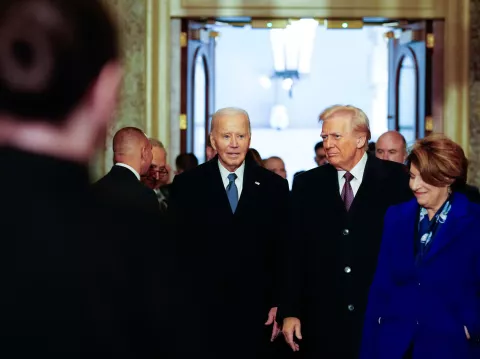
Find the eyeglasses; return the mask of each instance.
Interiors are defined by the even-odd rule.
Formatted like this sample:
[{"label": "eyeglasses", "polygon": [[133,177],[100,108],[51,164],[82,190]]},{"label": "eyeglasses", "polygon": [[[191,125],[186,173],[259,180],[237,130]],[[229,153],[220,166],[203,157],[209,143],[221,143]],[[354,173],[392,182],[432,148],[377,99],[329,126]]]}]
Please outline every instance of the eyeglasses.
[{"label": "eyeglasses", "polygon": [[168,173],[168,169],[167,171],[166,167],[152,167],[154,166],[150,167],[149,171],[151,174],[155,174],[158,173],[160,175],[167,175]]}]

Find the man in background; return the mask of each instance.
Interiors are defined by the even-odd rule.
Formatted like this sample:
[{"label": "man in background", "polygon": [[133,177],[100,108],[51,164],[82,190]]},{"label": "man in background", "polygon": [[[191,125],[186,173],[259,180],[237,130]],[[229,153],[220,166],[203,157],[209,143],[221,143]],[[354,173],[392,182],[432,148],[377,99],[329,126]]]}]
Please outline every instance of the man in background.
[{"label": "man in background", "polygon": [[378,139],[375,145],[375,153],[376,157],[381,159],[386,160],[392,161],[400,163],[404,163],[406,159],[407,155],[407,146],[406,141],[402,134],[396,131],[388,131],[381,135]]},{"label": "man in background", "polygon": [[319,141],[314,147],[315,155],[314,159],[317,165],[320,166],[325,165],[323,164],[327,163],[327,159],[324,147],[323,141]]},{"label": "man in background", "polygon": [[264,161],[264,167],[269,170],[275,173],[285,179],[287,178],[287,174],[284,161],[279,157],[275,156],[272,156],[265,160]]},{"label": "man in background", "polygon": [[197,167],[198,165],[198,160],[194,153],[182,153],[177,156],[175,163],[176,163],[176,170],[175,174],[177,175],[190,170]]},{"label": "man in background", "polygon": [[[101,235],[106,238],[113,238],[114,242],[108,243],[116,255],[112,258],[114,270],[111,274],[116,280],[111,299],[103,305],[118,319],[111,330],[128,333],[124,339],[127,352],[143,354],[139,357],[151,358],[152,353],[159,350],[157,336],[161,335],[153,329],[160,328],[161,319],[159,315],[162,299],[167,294],[161,292],[163,284],[161,279],[164,272],[160,267],[166,263],[162,256],[168,254],[157,228],[161,227],[159,205],[154,192],[140,181],[141,175],[145,175],[150,167],[152,159],[152,145],[142,130],[134,127],[126,127],[118,130],[113,139],[114,165],[108,174],[92,185],[92,191],[98,200],[98,206],[104,215],[104,220],[111,225],[109,230]],[[111,290],[99,281],[98,291],[106,294]],[[104,281],[109,280],[101,276]]]},{"label": "man in background", "polygon": [[163,143],[155,139],[149,139],[152,146],[152,161],[149,169],[145,175],[141,177],[143,183],[154,191],[157,197],[162,214],[165,214],[168,206],[168,181],[169,173],[167,169],[167,153]]}]

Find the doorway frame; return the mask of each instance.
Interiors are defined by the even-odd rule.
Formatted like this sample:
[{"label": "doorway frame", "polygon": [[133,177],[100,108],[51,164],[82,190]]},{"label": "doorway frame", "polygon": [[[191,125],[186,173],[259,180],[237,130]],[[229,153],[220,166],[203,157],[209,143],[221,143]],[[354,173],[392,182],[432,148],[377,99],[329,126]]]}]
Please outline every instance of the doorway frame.
[{"label": "doorway frame", "polygon": [[171,163],[180,151],[180,128],[184,120],[180,111],[180,48],[182,41],[179,23],[181,18],[218,17],[225,16],[246,16],[256,18],[291,18],[306,17],[347,19],[369,17],[376,17],[398,19],[429,19],[444,20],[445,25],[443,74],[444,78],[443,115],[443,133],[462,146],[468,158],[469,155],[469,114],[470,12],[470,0],[406,0],[392,4],[391,0],[365,0],[361,2],[353,0],[336,0],[335,5],[329,0],[231,0],[227,1],[215,0],[145,0],[146,4],[147,27],[146,46],[146,128],[151,130],[152,135],[163,139],[169,151],[169,159]]}]

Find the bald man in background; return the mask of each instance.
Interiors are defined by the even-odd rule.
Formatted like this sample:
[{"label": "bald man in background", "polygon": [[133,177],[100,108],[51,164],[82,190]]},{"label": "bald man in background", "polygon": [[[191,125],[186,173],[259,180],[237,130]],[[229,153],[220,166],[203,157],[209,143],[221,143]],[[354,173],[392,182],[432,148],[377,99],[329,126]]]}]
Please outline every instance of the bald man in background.
[{"label": "bald man in background", "polygon": [[161,257],[166,251],[159,247],[160,243],[158,230],[160,219],[160,213],[157,199],[153,191],[140,182],[140,176],[146,174],[152,161],[152,145],[142,130],[134,127],[127,127],[119,130],[113,139],[114,165],[108,174],[92,185],[92,189],[105,222],[110,224],[103,233],[96,233],[100,239],[98,252],[99,262],[103,262],[104,276],[97,275],[99,298],[110,298],[104,305],[103,311],[97,314],[113,317],[115,325],[110,330],[115,331],[114,337],[120,338],[119,342],[126,342],[131,352],[142,353],[138,357],[151,358],[160,353],[159,339],[165,336],[159,333],[159,311],[162,307],[162,291],[164,287],[161,277],[162,269],[158,267],[166,261]]},{"label": "bald man in background", "polygon": [[152,151],[152,146],[148,138],[140,129],[133,127],[126,127],[119,130],[115,135],[113,139],[114,165],[108,174],[93,185],[93,189],[98,193],[102,193],[106,201],[121,207],[133,207],[144,210],[149,209],[158,208],[158,206],[154,192],[150,189],[140,182],[140,177],[147,174],[151,164],[153,156]]},{"label": "bald man in background", "polygon": [[272,156],[265,160],[264,161],[264,167],[269,170],[275,173],[285,179],[287,178],[287,174],[284,161],[279,157],[277,156]]},{"label": "bald man in background", "polygon": [[380,159],[387,160],[400,163],[404,163],[406,159],[407,155],[407,150],[406,141],[402,134],[396,131],[388,131],[381,135],[378,139],[375,146],[375,153],[376,157]]}]

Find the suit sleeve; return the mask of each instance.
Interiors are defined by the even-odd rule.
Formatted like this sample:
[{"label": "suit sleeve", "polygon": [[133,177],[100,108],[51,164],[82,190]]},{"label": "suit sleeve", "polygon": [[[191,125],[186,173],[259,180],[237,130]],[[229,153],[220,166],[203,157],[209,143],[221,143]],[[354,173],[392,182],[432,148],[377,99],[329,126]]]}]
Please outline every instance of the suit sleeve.
[{"label": "suit sleeve", "polygon": [[[468,315],[467,317],[471,318],[471,322],[466,323],[472,342],[478,347],[480,347],[480,317],[477,315]],[[480,254],[477,255],[475,266],[475,274],[476,278],[475,278],[477,286],[477,295],[476,299],[477,303],[476,308],[480,308]],[[480,220],[480,206],[475,205],[476,208],[475,212],[476,220],[477,224]],[[476,249],[479,254],[480,251],[480,245],[477,245]],[[473,236],[477,236],[475,228],[472,234]]]},{"label": "suit sleeve", "polygon": [[284,250],[284,258],[283,263],[285,274],[284,288],[281,295],[278,314],[279,320],[289,317],[301,318],[301,305],[303,282],[305,279],[305,271],[304,264],[305,260],[304,253],[304,242],[307,238],[302,232],[305,227],[303,222],[305,206],[304,189],[304,184],[299,176],[294,182],[291,195],[289,201],[289,229],[286,235]]},{"label": "suit sleeve", "polygon": [[409,176],[407,168],[403,167],[400,173],[394,176],[395,180],[397,181],[397,185],[392,193],[394,197],[392,204],[396,204],[408,201],[413,197],[412,191],[409,186]]},{"label": "suit sleeve", "polygon": [[285,275],[284,261],[285,257],[285,246],[287,238],[288,238],[287,233],[289,217],[289,194],[288,182],[284,180],[281,183],[275,196],[274,205],[274,214],[273,219],[277,222],[272,224],[272,228],[276,228],[275,236],[276,240],[273,243],[274,248],[272,248],[273,257],[272,266],[273,288],[271,302],[272,300],[271,307],[278,307],[280,300],[280,294],[284,291]]},{"label": "suit sleeve", "polygon": [[384,313],[385,303],[388,303],[393,285],[390,266],[389,264],[392,260],[393,253],[391,249],[390,239],[392,232],[395,232],[395,225],[394,220],[398,214],[396,212],[394,207],[390,207],[385,216],[384,227],[380,252],[378,259],[377,267],[373,282],[370,288],[369,296],[362,337],[362,346],[360,359],[370,359],[374,357],[373,352],[375,345],[375,335],[381,319],[382,313]]}]

